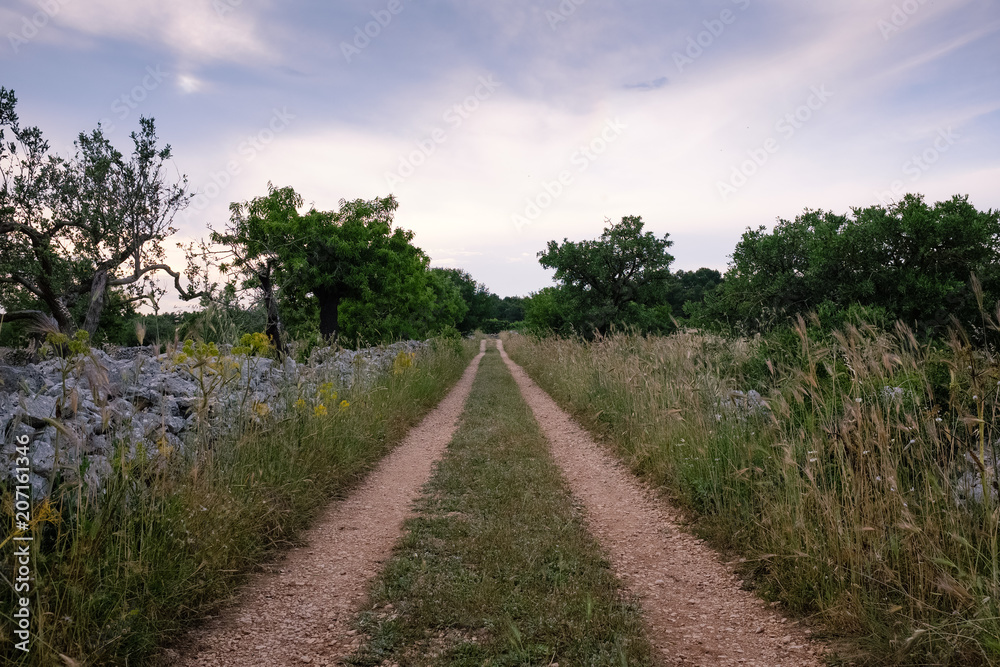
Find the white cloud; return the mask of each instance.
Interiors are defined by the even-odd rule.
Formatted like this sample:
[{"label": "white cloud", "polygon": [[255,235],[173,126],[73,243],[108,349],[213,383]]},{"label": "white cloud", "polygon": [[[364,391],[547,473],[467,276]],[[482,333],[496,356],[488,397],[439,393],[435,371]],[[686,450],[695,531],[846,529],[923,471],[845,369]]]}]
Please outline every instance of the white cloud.
[{"label": "white cloud", "polygon": [[[174,53],[180,62],[198,64],[217,60],[243,62],[275,56],[258,33],[254,9],[248,1],[234,7],[224,0],[214,3],[201,0],[175,0],[168,2],[153,0],[65,0],[52,20],[53,25],[99,38],[112,38],[131,42],[160,44]],[[33,10],[31,3],[21,1],[21,7],[26,13]],[[228,7],[231,11],[221,16],[215,5]]]},{"label": "white cloud", "polygon": [[182,92],[189,94],[197,92],[203,88],[203,82],[193,75],[183,74],[178,76],[177,82]]}]

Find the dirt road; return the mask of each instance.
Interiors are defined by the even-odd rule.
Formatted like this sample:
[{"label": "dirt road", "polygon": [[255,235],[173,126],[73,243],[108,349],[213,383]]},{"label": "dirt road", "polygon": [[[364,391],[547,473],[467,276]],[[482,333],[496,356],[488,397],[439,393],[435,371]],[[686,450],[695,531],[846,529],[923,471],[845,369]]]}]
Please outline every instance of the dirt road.
[{"label": "dirt road", "polygon": [[[543,431],[575,497],[584,505],[589,527],[601,543],[620,578],[641,601],[651,640],[667,665],[740,665],[818,667],[821,646],[810,641],[805,632],[766,607],[761,600],[739,588],[739,580],[712,549],[678,528],[674,511],[608,454],[511,361],[498,340],[497,345]],[[389,556],[417,496],[452,437],[486,346],[486,340],[454,389],[348,499],[332,505],[305,537],[307,546],[292,551],[263,574],[255,577],[229,608],[192,635],[182,653],[171,652],[164,656],[163,664],[194,666],[243,666],[333,665],[356,649],[361,641],[351,628],[351,620],[363,604],[369,582]]]},{"label": "dirt road", "polygon": [[710,548],[677,527],[675,513],[608,454],[507,356],[499,340],[498,347],[551,446],[552,453],[568,479],[573,495],[584,504],[590,528],[605,549],[615,569],[628,588],[641,599],[652,643],[659,649],[668,665],[757,665],[761,667],[804,667],[821,665],[816,656],[820,649],[809,641],[804,632],[770,610],[757,597],[739,588],[739,581]]},{"label": "dirt road", "polygon": [[305,537],[307,546],[293,550],[267,572],[253,579],[233,604],[202,629],[193,633],[183,655],[164,655],[163,664],[191,666],[270,667],[297,665],[332,665],[357,647],[358,640],[349,624],[367,594],[367,585],[400,537],[403,522],[410,513],[410,505],[429,478],[435,461],[442,455],[455,430],[485,348],[484,340],[479,353],[447,396],[346,500],[332,504]]}]

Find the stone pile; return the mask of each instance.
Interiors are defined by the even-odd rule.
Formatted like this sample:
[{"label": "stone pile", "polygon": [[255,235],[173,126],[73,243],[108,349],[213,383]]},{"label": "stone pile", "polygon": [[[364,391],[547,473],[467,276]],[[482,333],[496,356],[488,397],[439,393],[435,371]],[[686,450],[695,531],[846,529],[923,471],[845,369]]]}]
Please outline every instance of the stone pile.
[{"label": "stone pile", "polygon": [[[765,399],[755,390],[751,389],[746,392],[738,390],[732,390],[719,400],[719,406],[723,412],[733,415],[738,419],[745,419],[751,416],[762,416],[770,413],[770,409]],[[716,416],[717,420],[721,420],[722,414]]]},{"label": "stone pile", "polygon": [[0,484],[12,484],[18,440],[29,441],[31,484],[35,499],[47,495],[56,469],[72,479],[82,471],[86,482],[95,489],[110,471],[113,456],[135,457],[137,453],[182,452],[192,443],[194,428],[212,429],[212,438],[243,419],[279,412],[300,396],[315,397],[323,386],[343,392],[363,390],[392,368],[398,354],[415,352],[427,344],[414,340],[354,351],[335,348],[316,349],[306,364],[226,352],[199,361],[176,353],[156,354],[147,348],[121,348],[108,351],[96,350],[69,359],[53,358],[34,363],[10,354],[0,360]]}]

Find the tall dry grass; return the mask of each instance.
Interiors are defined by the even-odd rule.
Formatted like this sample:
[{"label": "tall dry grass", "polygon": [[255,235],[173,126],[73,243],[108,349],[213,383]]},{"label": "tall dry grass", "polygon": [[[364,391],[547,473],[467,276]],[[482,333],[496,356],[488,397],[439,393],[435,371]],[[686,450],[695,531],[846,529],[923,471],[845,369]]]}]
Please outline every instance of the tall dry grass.
[{"label": "tall dry grass", "polygon": [[688,332],[660,338],[617,333],[591,342],[510,335],[504,339],[509,352],[546,390],[609,441],[632,468],[669,492],[696,517],[696,528],[723,548],[737,551],[760,594],[801,613],[816,615],[834,635],[850,635],[875,664],[996,664],[1000,659],[1000,585],[995,455],[1000,400],[1000,359],[956,333],[948,345],[920,344],[904,326],[888,332],[862,326],[827,335],[799,320],[797,327],[758,340],[734,340]]}]

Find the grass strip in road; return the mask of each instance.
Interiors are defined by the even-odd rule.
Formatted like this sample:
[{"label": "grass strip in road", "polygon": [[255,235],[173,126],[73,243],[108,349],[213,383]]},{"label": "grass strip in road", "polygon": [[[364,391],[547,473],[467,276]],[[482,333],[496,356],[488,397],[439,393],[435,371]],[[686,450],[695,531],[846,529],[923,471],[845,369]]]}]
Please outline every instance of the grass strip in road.
[{"label": "grass strip in road", "polygon": [[457,432],[418,504],[418,515],[407,522],[406,534],[392,559],[373,584],[370,609],[360,616],[360,628],[370,639],[350,660],[353,665],[401,664],[406,665],[643,665],[652,663],[650,646],[644,636],[638,605],[627,596],[593,538],[589,533],[529,409],[495,349],[490,349],[482,363]]}]

